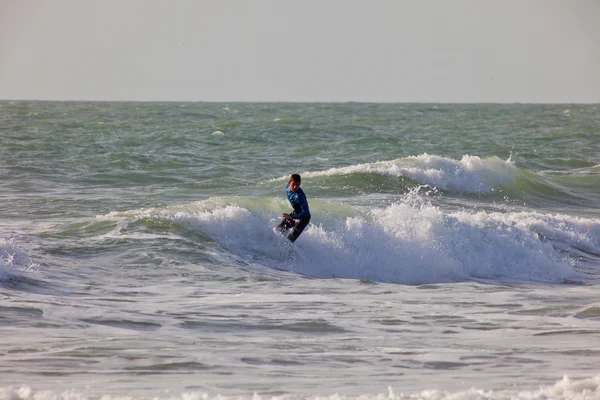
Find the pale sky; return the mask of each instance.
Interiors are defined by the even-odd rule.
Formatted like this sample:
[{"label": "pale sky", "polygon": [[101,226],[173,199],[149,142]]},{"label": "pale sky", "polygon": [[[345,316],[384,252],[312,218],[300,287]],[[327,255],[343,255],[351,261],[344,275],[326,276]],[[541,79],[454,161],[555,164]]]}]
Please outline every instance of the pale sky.
[{"label": "pale sky", "polygon": [[600,103],[600,0],[213,0],[0,0],[0,99],[190,101],[354,101],[377,102],[451,102]]}]

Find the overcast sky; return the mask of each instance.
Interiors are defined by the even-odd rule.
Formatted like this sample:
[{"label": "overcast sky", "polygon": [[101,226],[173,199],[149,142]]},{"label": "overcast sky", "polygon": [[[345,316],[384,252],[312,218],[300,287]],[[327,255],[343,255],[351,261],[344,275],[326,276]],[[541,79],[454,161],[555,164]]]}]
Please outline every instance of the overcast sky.
[{"label": "overcast sky", "polygon": [[199,0],[0,0],[0,99],[223,101],[361,101],[384,102],[487,102],[600,103],[600,0]]}]

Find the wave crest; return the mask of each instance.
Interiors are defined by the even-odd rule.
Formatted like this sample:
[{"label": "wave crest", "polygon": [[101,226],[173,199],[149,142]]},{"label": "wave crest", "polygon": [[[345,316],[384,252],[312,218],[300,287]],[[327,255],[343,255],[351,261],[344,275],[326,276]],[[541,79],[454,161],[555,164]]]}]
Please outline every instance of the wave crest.
[{"label": "wave crest", "polygon": [[339,204],[332,208],[330,204],[316,201],[311,204],[316,217],[294,246],[273,230],[285,205],[272,199],[216,198],[183,206],[127,212],[120,217],[137,220],[162,220],[192,235],[198,235],[215,244],[216,248],[252,263],[258,262],[269,267],[319,278],[342,278],[406,284],[418,284],[465,281],[524,282],[560,283],[585,279],[576,269],[586,257],[593,261],[600,253],[600,220],[526,212],[447,212],[425,202],[416,203],[407,197],[407,201],[382,208],[352,207]]},{"label": "wave crest", "polygon": [[304,172],[303,177],[316,177],[355,174],[374,174],[395,177],[405,177],[423,185],[427,185],[444,191],[478,193],[487,193],[495,191],[497,187],[506,186],[514,181],[518,172],[511,159],[503,160],[495,156],[486,158],[475,156],[464,155],[459,161],[439,156],[424,154],[394,160],[360,164],[314,172]]}]

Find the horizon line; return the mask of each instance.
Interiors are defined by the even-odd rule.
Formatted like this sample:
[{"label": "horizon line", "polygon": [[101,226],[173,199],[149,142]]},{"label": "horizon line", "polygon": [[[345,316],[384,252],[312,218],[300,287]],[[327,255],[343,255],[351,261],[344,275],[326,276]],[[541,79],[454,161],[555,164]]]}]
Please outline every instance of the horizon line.
[{"label": "horizon line", "polygon": [[0,102],[34,102],[93,103],[201,103],[224,104],[273,104],[277,103],[284,104],[379,104],[424,104],[467,105],[571,105],[600,105],[600,101],[596,102],[567,101],[563,102],[507,101],[425,101],[358,101],[352,100],[340,101],[332,101],[322,100],[318,101],[290,100],[188,100],[75,100],[71,99],[67,100],[51,99],[14,99],[0,98]]}]

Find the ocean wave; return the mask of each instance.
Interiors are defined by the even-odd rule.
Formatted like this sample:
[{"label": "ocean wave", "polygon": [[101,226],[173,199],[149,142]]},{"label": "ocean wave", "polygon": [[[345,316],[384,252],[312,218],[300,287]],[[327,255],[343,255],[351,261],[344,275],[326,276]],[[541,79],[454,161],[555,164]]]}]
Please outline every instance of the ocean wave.
[{"label": "ocean wave", "polygon": [[448,158],[425,153],[421,155],[386,161],[381,161],[354,165],[313,172],[305,172],[301,175],[306,178],[355,174],[373,174],[394,177],[405,177],[419,184],[426,185],[445,191],[476,193],[487,193],[495,191],[498,187],[507,186],[513,182],[518,172],[511,159],[503,160],[495,156],[486,158],[464,155],[459,161]]},{"label": "ocean wave", "polygon": [[[491,390],[479,389],[474,387],[463,391],[452,392],[441,389],[430,389],[415,393],[404,394],[390,386],[385,393],[353,395],[338,393],[331,395],[314,395],[286,394],[275,396],[260,395],[256,393],[249,393],[245,395],[226,396],[220,394],[216,395],[203,392],[188,392],[177,395],[171,394],[146,396],[132,395],[124,393],[120,395],[114,394],[100,396],[104,400],[136,400],[155,399],[184,400],[209,400],[213,399],[224,400],[349,400],[401,400],[405,399],[416,400],[477,400],[481,399],[498,400],[538,399],[557,400],[588,400],[600,398],[600,375],[573,380],[566,376],[552,385],[541,385],[533,389],[518,389],[511,384],[506,388],[498,388]],[[85,400],[96,398],[88,393],[68,389],[62,392],[57,392],[49,390],[36,390],[28,386],[24,385],[19,387],[12,386],[0,388],[0,400]]]},{"label": "ocean wave", "polygon": [[192,234],[201,236],[232,253],[253,262],[259,262],[269,267],[318,278],[341,278],[405,284],[419,284],[462,281],[527,282],[559,283],[586,280],[576,269],[587,254],[590,260],[600,255],[600,220],[529,212],[445,212],[431,204],[408,201],[380,208],[351,207],[316,201],[310,204],[316,217],[294,246],[272,230],[286,204],[273,199],[214,198],[209,200],[181,206],[133,211],[108,215],[102,218],[121,218],[137,221],[141,220],[164,221]]},{"label": "ocean wave", "polygon": [[[346,195],[374,193],[406,193],[419,186],[428,186],[436,192],[444,192],[449,195],[470,196],[482,201],[485,197],[502,201],[522,201],[530,206],[559,208],[565,207],[591,208],[597,203],[596,195],[600,195],[599,169],[595,167],[565,171],[534,171],[516,167],[512,159],[503,160],[495,156],[486,158],[465,155],[459,160],[427,154],[399,159],[352,165],[319,171],[311,171],[302,173],[303,178],[311,180],[307,188],[329,195]],[[287,176],[271,180],[286,180]]]}]

